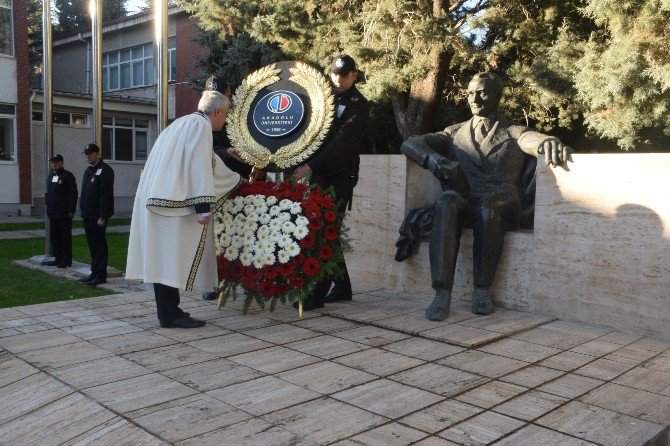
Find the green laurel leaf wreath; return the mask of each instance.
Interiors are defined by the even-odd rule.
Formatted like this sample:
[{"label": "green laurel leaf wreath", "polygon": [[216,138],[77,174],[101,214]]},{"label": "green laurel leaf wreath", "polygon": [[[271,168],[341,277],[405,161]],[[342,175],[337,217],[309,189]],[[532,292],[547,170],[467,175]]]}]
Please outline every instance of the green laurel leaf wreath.
[{"label": "green laurel leaf wreath", "polygon": [[290,79],[303,87],[309,96],[312,108],[312,116],[303,134],[295,141],[278,149],[276,153],[272,154],[269,149],[259,143],[253,138],[247,125],[247,116],[253,101],[261,89],[278,81],[278,74],[282,71],[273,64],[264,67],[249,75],[238,88],[233,98],[233,105],[228,120],[228,134],[233,146],[245,162],[255,167],[262,169],[273,163],[280,169],[286,169],[297,165],[308,158],[318,149],[328,133],[333,119],[334,99],[329,83],[317,70],[304,63],[297,63],[295,67],[291,68],[291,75]]}]

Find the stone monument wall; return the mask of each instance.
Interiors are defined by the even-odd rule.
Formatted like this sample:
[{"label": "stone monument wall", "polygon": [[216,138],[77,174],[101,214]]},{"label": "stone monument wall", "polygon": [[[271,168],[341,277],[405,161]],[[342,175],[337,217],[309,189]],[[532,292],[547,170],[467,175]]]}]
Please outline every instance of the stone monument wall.
[{"label": "stone monument wall", "polygon": [[[535,230],[507,233],[504,250],[493,288],[494,299],[498,305],[574,320],[646,332],[670,338],[670,154],[575,155],[568,171],[538,163]],[[362,157],[360,181],[354,192],[353,208],[347,219],[354,250],[346,258],[353,281],[381,288],[431,294],[428,254],[428,242],[423,242],[417,255],[401,263],[395,262],[394,258],[398,229],[407,211],[433,203],[440,190],[438,183],[430,173],[407,161],[403,155],[371,155]],[[461,242],[453,298],[470,300],[472,291],[472,232],[465,229]],[[426,296],[426,306],[432,297]]]}]

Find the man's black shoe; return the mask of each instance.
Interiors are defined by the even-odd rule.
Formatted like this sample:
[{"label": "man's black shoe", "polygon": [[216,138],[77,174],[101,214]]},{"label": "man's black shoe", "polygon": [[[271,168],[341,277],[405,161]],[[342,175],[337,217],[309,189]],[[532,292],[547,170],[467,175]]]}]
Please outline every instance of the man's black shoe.
[{"label": "man's black shoe", "polygon": [[95,275],[94,274],[90,274],[90,275],[84,278],[78,279],[79,282],[81,282],[85,283],[90,281],[94,279],[95,277]]},{"label": "man's black shoe", "polygon": [[204,326],[207,322],[195,319],[194,319],[189,316],[184,316],[171,322],[160,321],[160,326],[164,328],[198,328]]},{"label": "man's black shoe", "polygon": [[341,292],[334,288],[324,299],[326,303],[330,303],[348,301],[352,301],[352,295],[351,291],[347,292]]},{"label": "man's black shoe", "polygon": [[[319,308],[323,308],[325,303],[321,300],[315,302],[314,300],[309,300],[308,298],[303,305],[303,311],[310,311]],[[299,301],[295,301],[293,304],[294,308],[298,309],[299,305]]]},{"label": "man's black shoe", "polygon": [[96,276],[96,277],[87,282],[85,282],[86,285],[93,286],[97,286],[97,285],[106,283],[106,278]]},{"label": "man's black shoe", "polygon": [[218,299],[218,293],[216,292],[204,292],[202,295],[202,299],[204,300],[211,301]]},{"label": "man's black shoe", "polygon": [[50,261],[44,264],[47,266],[57,266],[58,264],[58,262],[54,261]]}]

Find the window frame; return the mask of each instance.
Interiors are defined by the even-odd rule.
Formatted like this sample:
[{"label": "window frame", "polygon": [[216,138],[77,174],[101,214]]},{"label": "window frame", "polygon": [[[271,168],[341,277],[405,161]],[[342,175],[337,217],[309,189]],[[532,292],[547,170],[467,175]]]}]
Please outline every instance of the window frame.
[{"label": "window frame", "polygon": [[[156,85],[155,72],[155,55],[154,41],[130,47],[122,48],[103,54],[102,70],[103,82],[103,92],[111,92],[150,87]],[[168,40],[168,82],[172,83],[176,82],[176,38],[171,36]],[[134,65],[141,61],[142,63],[142,69],[143,83],[135,86],[135,74]],[[128,65],[130,74],[130,86],[126,87],[122,85],[122,65]],[[110,88],[110,73],[113,67],[116,67],[116,88]],[[133,53],[141,48],[142,50],[142,58],[133,58]],[[151,73],[152,80],[148,84],[146,80],[146,73]],[[130,54],[128,60],[122,60],[122,53]],[[110,63],[111,57],[116,61]],[[150,63],[150,67],[145,66]],[[172,67],[174,64],[174,74]]]},{"label": "window frame", "polygon": [[6,160],[0,159],[0,165],[14,165],[18,164],[18,146],[17,139],[18,135],[17,131],[16,110],[16,104],[1,103],[0,105],[12,106],[14,110],[14,114],[12,115],[0,112],[0,119],[10,119],[12,122],[12,135],[11,135],[13,143],[12,150],[12,160]]},{"label": "window frame", "polygon": [[[110,161],[121,163],[145,163],[151,149],[152,145],[150,130],[151,128],[151,119],[142,117],[130,117],[114,115],[108,115],[103,118],[103,135],[105,129],[110,130],[111,134]],[[128,160],[120,160],[116,159],[116,154],[117,150],[116,145],[116,128],[121,129],[132,130],[132,146],[131,151],[132,155],[132,159]],[[138,160],[137,153],[137,132],[141,132],[146,134],[146,157]],[[132,126],[122,125],[118,125],[116,122],[117,119],[127,119],[132,120]],[[145,127],[137,126],[137,121],[147,121],[147,126]],[[112,124],[105,124],[104,119],[112,119]]]},{"label": "window frame", "polygon": [[8,57],[15,58],[15,38],[14,19],[13,15],[14,7],[14,0],[8,0],[10,6],[7,6],[0,4],[0,8],[9,10],[9,26],[10,30],[9,35],[10,40],[9,44],[10,48],[10,52],[8,53],[0,52],[0,57]]}]

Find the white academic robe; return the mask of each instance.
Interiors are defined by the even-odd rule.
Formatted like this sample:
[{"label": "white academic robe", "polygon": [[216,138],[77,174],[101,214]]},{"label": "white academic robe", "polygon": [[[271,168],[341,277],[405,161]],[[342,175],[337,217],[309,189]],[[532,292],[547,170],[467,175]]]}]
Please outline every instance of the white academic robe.
[{"label": "white academic robe", "polygon": [[213,226],[213,220],[205,227],[196,221],[197,217],[194,206],[199,203],[210,203],[212,210],[225,199],[226,195],[240,184],[240,176],[226,167],[224,163],[213,153],[211,121],[205,115],[195,113],[177,119],[160,134],[153,147],[146,162],[138,187],[134,203],[130,234],[126,272],[126,279],[139,279],[146,283],[158,283],[188,291],[195,287],[211,289],[218,284]]}]

